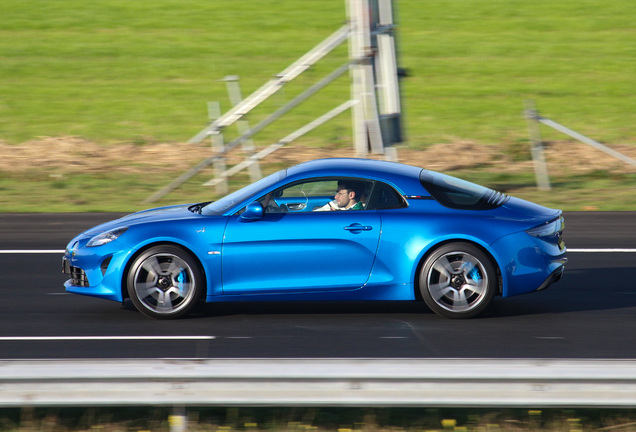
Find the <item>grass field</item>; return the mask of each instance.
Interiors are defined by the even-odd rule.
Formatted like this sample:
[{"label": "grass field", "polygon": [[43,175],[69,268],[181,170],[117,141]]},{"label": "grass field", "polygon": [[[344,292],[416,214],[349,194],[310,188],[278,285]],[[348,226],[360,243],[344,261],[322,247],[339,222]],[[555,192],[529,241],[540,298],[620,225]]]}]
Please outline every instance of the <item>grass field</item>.
[{"label": "grass field", "polygon": [[[77,136],[110,148],[131,143],[138,146],[187,141],[207,123],[207,101],[221,101],[223,111],[230,107],[224,82],[218,81],[227,75],[240,75],[244,96],[252,92],[342,25],[346,17],[344,0],[314,0],[302,2],[287,0],[217,0],[210,2],[187,0],[134,1],[26,0],[2,3],[0,13],[0,139],[8,146],[27,146],[39,137]],[[529,2],[502,0],[396,0],[400,63],[409,73],[402,83],[406,143],[408,149],[426,149],[432,145],[468,141],[499,150],[528,147],[527,121],[522,116],[524,99],[535,100],[541,114],[607,145],[636,146],[636,93],[633,88],[636,65],[636,2],[629,0],[540,0]],[[105,172],[65,172],[61,181],[58,172],[48,172],[36,156],[24,161],[25,169],[19,173],[0,169],[0,211],[69,211],[138,209],[146,196],[181,173],[168,168],[156,173],[131,173],[125,178]],[[533,190],[532,171],[520,173],[524,188],[510,191],[568,209],[636,209],[636,170],[609,166],[589,176],[557,177],[553,194],[544,196]],[[268,145],[345,100],[349,94],[349,80],[345,76],[257,136],[256,146]],[[250,115],[253,125],[346,60],[346,46],[341,47]],[[347,113],[312,132],[297,144],[309,147],[328,147],[335,156],[351,146],[350,117]],[[500,173],[485,165],[459,172],[465,178],[494,186],[502,185]],[[563,134],[543,128],[545,141],[569,140]],[[575,158],[550,161],[566,168],[581,163]],[[201,180],[186,191],[197,195]],[[111,192],[127,188],[122,199]],[[229,140],[237,133],[232,127],[226,131]],[[72,190],[75,200],[68,200],[64,193]],[[31,201],[34,189],[40,200]],[[88,180],[94,187],[81,187]]]}]

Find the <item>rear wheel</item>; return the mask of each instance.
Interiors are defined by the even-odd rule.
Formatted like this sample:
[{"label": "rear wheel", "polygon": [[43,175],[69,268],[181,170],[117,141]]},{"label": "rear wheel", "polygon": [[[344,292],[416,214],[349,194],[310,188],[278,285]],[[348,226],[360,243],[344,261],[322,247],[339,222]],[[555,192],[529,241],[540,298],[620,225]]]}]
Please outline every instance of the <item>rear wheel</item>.
[{"label": "rear wheel", "polygon": [[473,244],[457,242],[444,245],[433,252],[426,261],[420,273],[420,292],[425,302],[435,313],[448,318],[469,318],[477,315],[484,311],[491,301],[498,285],[497,273],[489,256]]},{"label": "rear wheel", "polygon": [[203,290],[203,277],[197,261],[187,252],[180,247],[169,245],[163,245],[150,248],[137,257],[129,269],[127,280],[128,293],[133,303],[140,312],[151,317],[161,319],[168,319],[177,318],[185,315],[191,311],[201,297]]}]

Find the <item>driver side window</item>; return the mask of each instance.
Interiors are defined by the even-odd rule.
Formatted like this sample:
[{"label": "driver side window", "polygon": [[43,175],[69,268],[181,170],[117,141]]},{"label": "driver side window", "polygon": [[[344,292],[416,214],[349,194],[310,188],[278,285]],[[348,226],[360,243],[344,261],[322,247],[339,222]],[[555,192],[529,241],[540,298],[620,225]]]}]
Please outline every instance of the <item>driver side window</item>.
[{"label": "driver side window", "polygon": [[286,213],[311,212],[316,208],[326,204],[333,199],[334,192],[337,187],[337,180],[328,179],[324,180],[315,180],[292,184],[279,189],[265,195],[258,200],[263,206],[265,213]]},{"label": "driver side window", "polygon": [[324,181],[314,181],[303,183],[299,183],[286,188],[281,191],[282,192],[281,196],[288,198],[312,197],[331,196],[337,185],[336,180],[326,180]]},{"label": "driver side window", "polygon": [[265,213],[291,213],[348,210],[365,210],[368,197],[373,185],[373,181],[351,178],[324,178],[304,181],[285,186],[265,195],[258,200],[262,204]]}]

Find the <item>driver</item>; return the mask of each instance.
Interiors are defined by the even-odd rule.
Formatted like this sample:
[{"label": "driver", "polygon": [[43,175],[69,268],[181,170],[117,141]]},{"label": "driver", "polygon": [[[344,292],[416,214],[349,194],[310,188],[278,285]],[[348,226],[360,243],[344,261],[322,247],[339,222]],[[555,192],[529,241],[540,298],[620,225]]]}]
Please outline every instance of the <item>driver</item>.
[{"label": "driver", "polygon": [[360,210],[364,209],[364,205],[361,200],[362,190],[357,184],[353,183],[339,182],[336,193],[333,200],[325,205],[314,210],[315,211],[327,211],[350,210]]}]

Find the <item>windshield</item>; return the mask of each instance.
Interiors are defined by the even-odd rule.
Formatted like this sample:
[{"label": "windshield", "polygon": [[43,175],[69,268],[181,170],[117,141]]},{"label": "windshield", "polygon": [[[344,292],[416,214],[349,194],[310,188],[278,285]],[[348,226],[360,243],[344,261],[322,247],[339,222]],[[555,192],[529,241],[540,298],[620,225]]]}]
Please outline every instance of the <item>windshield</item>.
[{"label": "windshield", "polygon": [[209,204],[202,209],[201,213],[205,215],[220,215],[225,213],[237,204],[242,202],[261,191],[266,189],[282,179],[286,176],[286,170],[282,170],[257,181],[222,198]]}]

